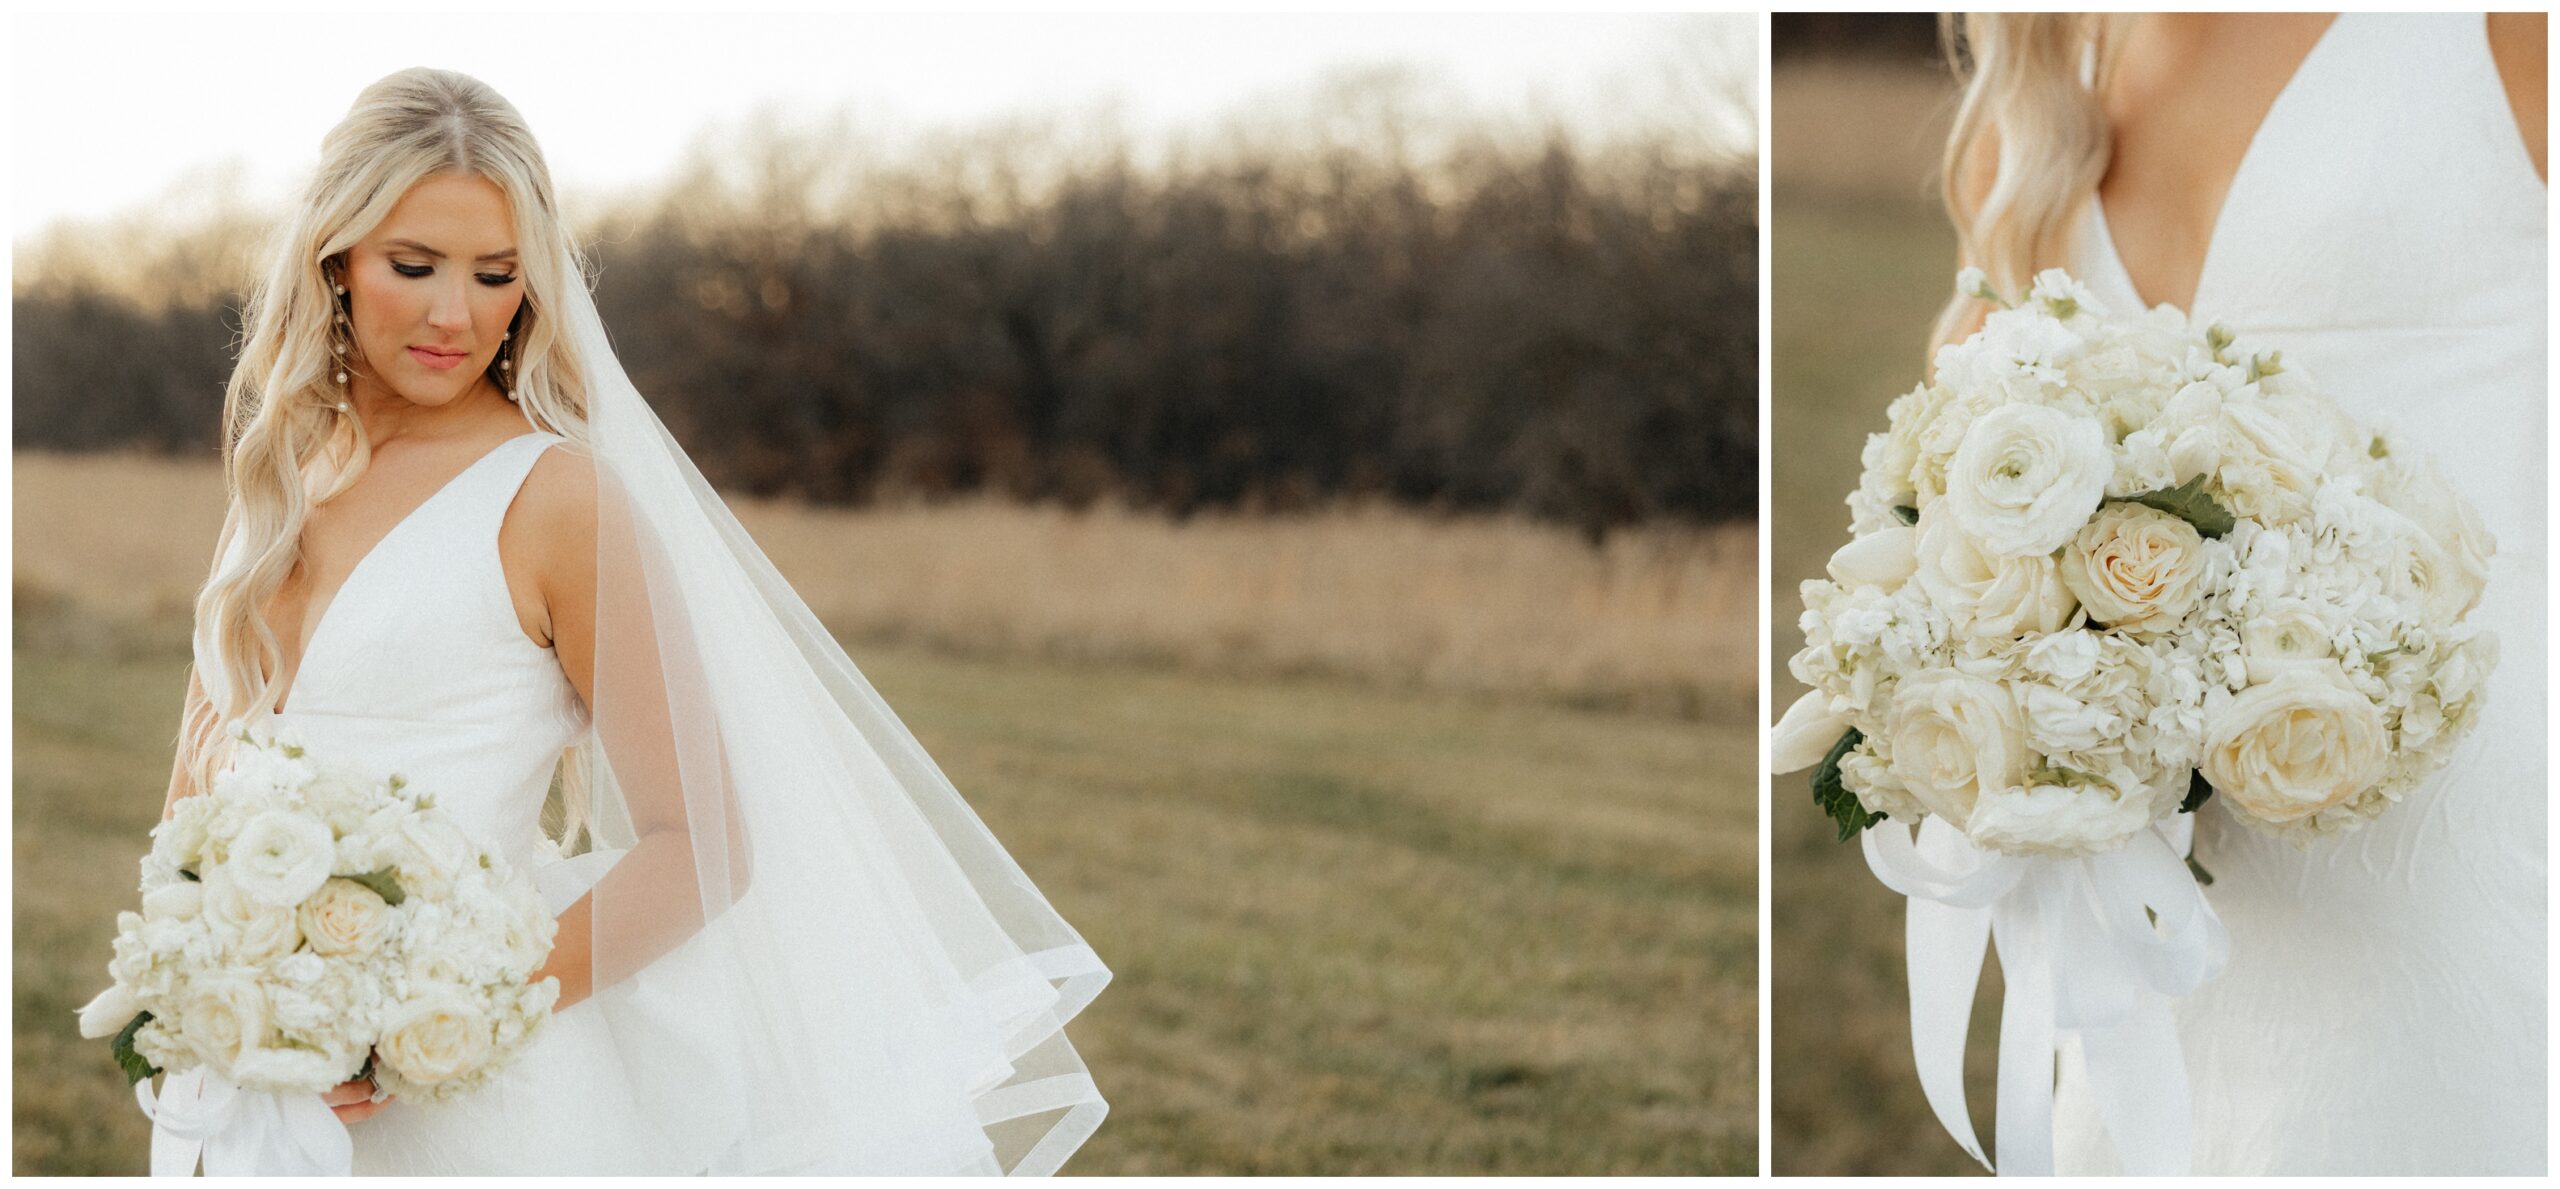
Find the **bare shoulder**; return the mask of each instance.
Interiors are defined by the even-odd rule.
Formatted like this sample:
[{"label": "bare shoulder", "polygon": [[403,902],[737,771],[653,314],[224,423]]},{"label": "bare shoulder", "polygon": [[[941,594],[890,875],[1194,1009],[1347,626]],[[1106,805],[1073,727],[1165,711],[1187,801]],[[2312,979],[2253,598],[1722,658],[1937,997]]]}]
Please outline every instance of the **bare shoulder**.
[{"label": "bare shoulder", "polygon": [[593,458],[575,444],[561,443],[546,448],[536,460],[502,520],[498,542],[501,560],[522,629],[536,643],[548,648],[555,634],[554,615],[564,597],[591,598],[597,530],[596,470]]},{"label": "bare shoulder", "polygon": [[2547,179],[2547,14],[2539,12],[2500,12],[2487,15],[2487,31],[2491,51],[2527,150],[2538,174]]}]

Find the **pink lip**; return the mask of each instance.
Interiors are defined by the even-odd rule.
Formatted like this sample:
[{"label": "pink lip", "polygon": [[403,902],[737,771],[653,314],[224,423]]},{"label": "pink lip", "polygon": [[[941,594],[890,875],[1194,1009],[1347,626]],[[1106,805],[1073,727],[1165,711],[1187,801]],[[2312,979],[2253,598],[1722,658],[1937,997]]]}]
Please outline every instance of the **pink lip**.
[{"label": "pink lip", "polygon": [[467,358],[467,353],[461,352],[445,353],[422,347],[413,346],[408,349],[410,354],[424,366],[438,370],[447,370],[459,365]]}]

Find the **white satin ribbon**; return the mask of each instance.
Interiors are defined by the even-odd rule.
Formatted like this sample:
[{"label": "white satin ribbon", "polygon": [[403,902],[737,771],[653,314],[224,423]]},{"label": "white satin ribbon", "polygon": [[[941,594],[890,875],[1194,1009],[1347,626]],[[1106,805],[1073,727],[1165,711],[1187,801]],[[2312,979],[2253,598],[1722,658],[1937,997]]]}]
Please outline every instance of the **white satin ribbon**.
[{"label": "white satin ribbon", "polygon": [[152,1176],[192,1176],[201,1157],[204,1175],[302,1175],[343,1176],[352,1174],[352,1140],[345,1126],[318,1094],[284,1094],[246,1089],[199,1069],[168,1076],[163,1093],[155,1096],[147,1079],[135,1083],[136,1097],[144,1113],[154,1121],[150,1167]]},{"label": "white satin ribbon", "polygon": [[1906,946],[1914,1055],[1925,1096],[1942,1125],[1976,1160],[1991,1168],[1969,1118],[1962,1083],[1963,1050],[1985,947],[1996,943],[2005,979],[1997,1082],[1997,1170],[2006,1174],[2049,1175],[2054,1171],[2053,1116],[2055,1054],[2062,1033],[2080,1036],[2093,1095],[2125,1174],[2184,1175],[2192,1158],[2190,1091],[2171,1013],[2172,1003],[2221,971],[2228,954],[2228,936],[2184,863],[2193,821],[2183,815],[2144,831],[2114,852],[2083,858],[2025,858],[1985,851],[1940,818],[1926,819],[1915,837],[1891,822],[1864,832],[1863,850],[1878,879],[1907,897]]}]

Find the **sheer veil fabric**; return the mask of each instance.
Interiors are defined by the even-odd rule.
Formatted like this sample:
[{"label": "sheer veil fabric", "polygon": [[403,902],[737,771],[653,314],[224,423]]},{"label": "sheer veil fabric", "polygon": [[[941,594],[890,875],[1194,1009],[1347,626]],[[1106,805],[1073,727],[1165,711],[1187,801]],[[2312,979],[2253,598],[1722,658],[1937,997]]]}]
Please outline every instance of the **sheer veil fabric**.
[{"label": "sheer veil fabric", "polygon": [[556,312],[589,380],[585,427],[546,426],[583,445],[593,465],[598,532],[592,729],[571,758],[590,775],[589,850],[538,875],[554,904],[591,892],[596,1007],[610,1025],[622,1073],[670,1172],[1051,1173],[1097,1128],[1107,1108],[1063,1029],[1109,980],[1108,970],[1021,870],[707,485],[619,366],[589,293],[572,283]]}]

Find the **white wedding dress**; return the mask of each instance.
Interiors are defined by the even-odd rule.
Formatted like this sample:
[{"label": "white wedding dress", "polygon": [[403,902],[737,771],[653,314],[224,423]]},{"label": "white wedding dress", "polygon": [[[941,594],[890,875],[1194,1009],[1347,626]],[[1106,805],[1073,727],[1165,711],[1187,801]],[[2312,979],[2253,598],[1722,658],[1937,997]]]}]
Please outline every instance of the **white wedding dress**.
[{"label": "white wedding dress", "polygon": [[[2438,776],[2362,831],[2296,849],[2207,805],[2198,823],[2198,859],[2215,879],[2206,894],[2230,930],[2230,966],[2177,1008],[2193,1096],[2198,1174],[2541,1174],[2546,1168],[2545,336],[2546,201],[2488,50],[2482,16],[2351,14],[2338,16],[2266,115],[2231,185],[2197,285],[2193,313],[2277,351],[2359,419],[2391,429],[2395,446],[2431,453],[2497,538],[2490,582],[2472,621],[2497,633],[2501,651],[2483,722]],[[2066,1052],[2057,1108],[2060,1171],[2108,1171],[2114,1164],[2075,1060]],[[2141,306],[2093,200],[2071,267],[2111,307]]]},{"label": "white wedding dress", "polygon": [[[467,833],[534,879],[555,915],[572,904],[603,871],[603,863],[560,859],[538,822],[556,763],[589,729],[587,714],[554,655],[523,635],[501,568],[497,537],[508,508],[541,453],[560,436],[532,431],[492,449],[419,505],[364,556],[325,605],[283,703],[265,725],[324,754],[356,758],[438,793],[438,805]],[[691,1158],[670,1151],[631,1094],[615,1032],[634,1007],[611,987],[552,1016],[536,1043],[487,1088],[448,1104],[397,1101],[350,1129],[358,1174],[643,1174],[686,1167]],[[200,637],[194,654],[209,690],[224,690],[218,654]],[[845,1120],[848,1131],[889,1120]],[[954,1119],[949,1128],[975,1127],[975,1119]]]}]

